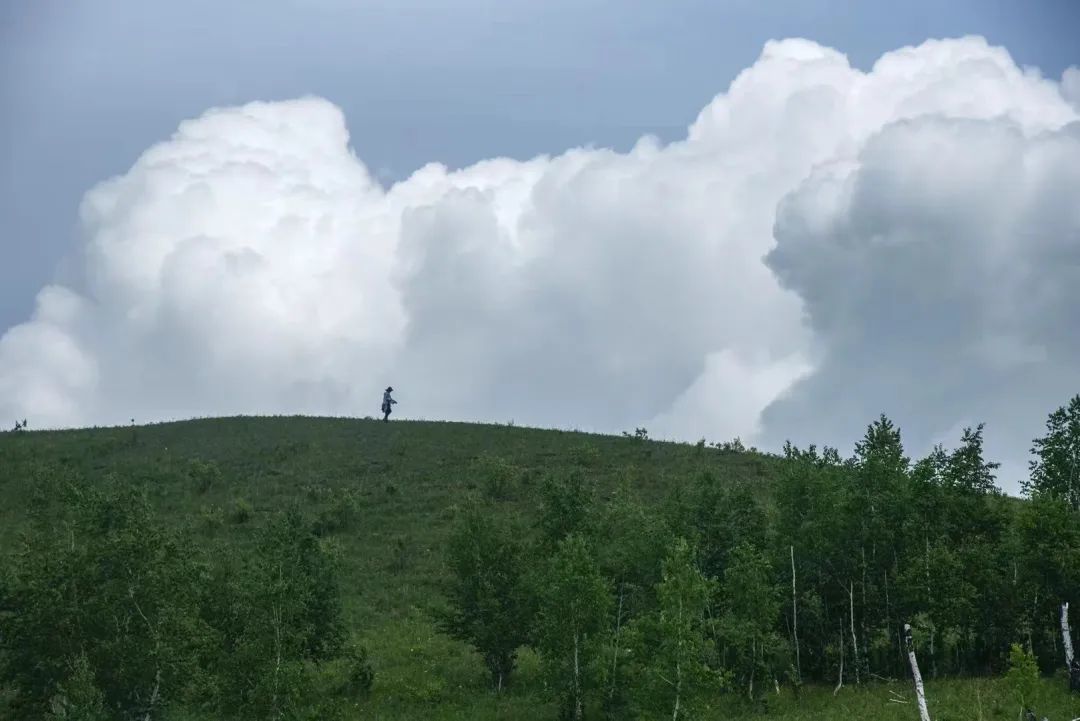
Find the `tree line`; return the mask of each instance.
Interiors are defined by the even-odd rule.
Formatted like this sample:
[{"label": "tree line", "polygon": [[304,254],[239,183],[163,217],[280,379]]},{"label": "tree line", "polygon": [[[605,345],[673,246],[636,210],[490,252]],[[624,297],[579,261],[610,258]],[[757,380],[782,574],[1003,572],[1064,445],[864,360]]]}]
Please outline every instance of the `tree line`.
[{"label": "tree line", "polygon": [[14,718],[71,721],[152,720],[178,708],[200,711],[216,718],[337,719],[348,701],[364,697],[374,676],[364,648],[349,638],[342,620],[338,579],[339,560],[318,535],[316,526],[295,510],[279,512],[257,531],[249,546],[226,545],[209,549],[194,542],[189,528],[174,529],[152,508],[144,490],[113,477],[95,484],[75,477],[43,476],[36,481],[29,528],[0,571],[0,689],[14,689],[14,697],[5,700]]},{"label": "tree line", "polygon": [[798,689],[806,682],[847,685],[910,675],[904,630],[907,623],[926,677],[998,674],[1028,658],[1046,674],[1065,666],[1060,608],[1080,595],[1080,395],[1049,416],[1045,435],[1035,440],[1025,501],[1003,495],[995,483],[996,464],[983,456],[983,425],[965,429],[955,450],[939,447],[914,463],[905,455],[900,431],[885,415],[870,424],[848,459],[833,448],[784,448],[781,476],[768,490],[755,481],[718,477],[707,470],[688,483],[674,483],[664,503],[646,502],[629,483],[600,498],[585,473],[547,478],[542,487],[539,519],[531,522],[497,510],[498,499],[476,502],[460,522],[448,551],[452,574],[442,628],[473,645],[485,661],[494,690],[511,684],[517,652],[526,645],[539,653],[563,719],[649,717],[693,718],[723,698],[754,703],[783,684]]}]

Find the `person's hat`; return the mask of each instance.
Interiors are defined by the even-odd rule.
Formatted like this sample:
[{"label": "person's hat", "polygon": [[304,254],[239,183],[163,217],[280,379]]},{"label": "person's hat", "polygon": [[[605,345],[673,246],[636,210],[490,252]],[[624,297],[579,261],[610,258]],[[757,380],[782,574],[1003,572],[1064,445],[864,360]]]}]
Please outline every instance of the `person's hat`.
[{"label": "person's hat", "polygon": [[393,388],[388,386],[386,390],[390,392],[394,391],[393,390]]}]

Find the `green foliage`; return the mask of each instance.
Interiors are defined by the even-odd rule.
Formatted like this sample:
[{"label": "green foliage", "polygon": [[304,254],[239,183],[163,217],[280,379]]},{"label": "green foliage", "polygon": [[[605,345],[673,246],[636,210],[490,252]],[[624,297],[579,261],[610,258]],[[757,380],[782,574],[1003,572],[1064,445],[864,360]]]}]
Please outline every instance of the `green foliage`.
[{"label": "green foliage", "polygon": [[543,660],[549,682],[560,698],[560,718],[581,721],[587,700],[595,688],[597,673],[596,665],[602,648],[601,637],[613,602],[608,586],[585,539],[577,534],[571,534],[560,541],[554,554],[543,566],[536,586],[537,604],[536,643]]},{"label": "green foliage", "polygon": [[772,569],[766,556],[751,545],[744,543],[734,549],[723,579],[723,608],[719,623],[719,634],[723,643],[725,665],[732,669],[739,684],[746,689],[749,697],[754,698],[764,693],[772,680],[788,667],[787,646],[775,629],[780,611],[780,593],[773,580]]},{"label": "green foliage", "polygon": [[105,708],[104,696],[97,687],[94,673],[85,654],[80,654],[73,660],[70,678],[61,683],[49,703],[49,711],[46,715],[47,721],[108,721],[108,715]]},{"label": "green foliage", "polygon": [[211,579],[202,612],[213,632],[212,662],[221,672],[216,682],[217,706],[226,713],[260,717],[298,714],[310,689],[309,663],[328,660],[340,654],[344,637],[336,572],[337,562],[323,547],[313,529],[295,510],[274,516],[258,533],[255,553],[231,559],[230,565],[219,568]]},{"label": "green foliage", "polygon": [[197,494],[204,494],[221,484],[222,474],[220,467],[215,462],[193,459],[188,463],[187,474],[190,478]]},{"label": "green foliage", "polygon": [[359,516],[361,503],[357,494],[351,489],[343,489],[325,494],[329,498],[329,505],[320,511],[314,525],[316,534],[321,536],[346,531],[353,527]]},{"label": "green foliage", "polygon": [[336,564],[297,512],[280,515],[257,532],[255,547],[205,557],[187,536],[167,526],[152,508],[145,493],[127,484],[108,480],[98,486],[80,482],[44,484],[39,493],[40,512],[4,574],[0,594],[0,680],[16,687],[18,713],[25,718],[82,719],[158,716],[167,708],[186,705],[211,707],[227,713],[286,716],[310,707],[308,690],[313,664],[335,658],[341,650],[342,627]]},{"label": "green foliage", "polygon": [[585,469],[600,467],[603,462],[603,458],[599,450],[594,444],[588,443],[582,443],[570,450],[569,457],[575,465]]},{"label": "green foliage", "polygon": [[470,644],[480,653],[489,672],[493,688],[501,691],[508,682],[515,667],[518,648],[526,642],[531,620],[531,604],[524,578],[527,567],[527,548],[523,542],[520,529],[482,507],[473,507],[465,513],[449,545],[448,561],[453,575],[447,592],[452,609],[441,618],[443,628],[452,635]]},{"label": "green foliage", "polygon": [[718,442],[714,446],[722,453],[743,453],[747,451],[747,449],[738,436],[730,441]]},{"label": "green foliage", "polygon": [[661,517],[647,506],[623,477],[607,501],[597,508],[593,522],[593,537],[597,539],[595,550],[600,568],[622,600],[624,618],[636,614],[649,602],[651,589],[659,582],[662,561],[667,550],[668,533]]},{"label": "green foliage", "polygon": [[759,546],[765,545],[767,521],[764,513],[754,498],[750,487],[745,483],[723,483],[711,473],[706,473],[701,476],[693,493],[693,526],[698,534],[702,568],[710,576],[719,577],[727,565],[729,553],[742,541]]},{"label": "green foliage", "polygon": [[230,505],[226,513],[226,518],[229,523],[236,524],[245,524],[253,518],[254,514],[254,508],[250,502],[242,498],[236,498]]},{"label": "green foliage", "polygon": [[1021,646],[1015,643],[1011,645],[1008,660],[1009,664],[1005,678],[1007,683],[1015,695],[1016,701],[1022,708],[1027,708],[1032,704],[1039,681],[1039,671],[1033,655]]},{"label": "green foliage", "polygon": [[725,676],[709,667],[708,659],[714,655],[710,607],[715,591],[715,583],[704,577],[696,566],[692,549],[685,539],[677,539],[663,563],[662,579],[657,587],[658,605],[656,610],[636,620],[629,633],[635,658],[632,686],[636,710],[645,718],[668,717],[675,719],[694,716],[702,703],[717,694],[724,685]]},{"label": "green foliage", "polygon": [[478,457],[471,468],[472,477],[476,480],[484,495],[488,500],[499,501],[508,499],[516,486],[521,475],[521,471],[505,459],[490,453],[485,452]]},{"label": "green foliage", "polygon": [[346,647],[344,658],[346,669],[346,682],[345,689],[349,696],[356,698],[365,698],[370,695],[375,676],[366,647],[352,642]]},{"label": "green foliage", "polygon": [[1071,399],[1067,405],[1056,410],[1049,415],[1046,425],[1046,435],[1034,440],[1031,451],[1036,457],[1030,464],[1031,478],[1023,487],[1030,494],[1043,494],[1062,499],[1074,510],[1080,510],[1080,393]]},{"label": "green foliage", "polygon": [[91,678],[107,706],[128,714],[156,708],[164,698],[184,698],[196,691],[199,683],[200,643],[207,631],[197,615],[197,590],[204,572],[186,539],[159,523],[144,493],[110,480],[97,489],[86,484],[52,487],[54,516],[39,515],[33,531],[25,535],[14,557],[4,601],[0,678],[13,682],[30,708],[45,706],[57,689],[84,704],[91,694]]},{"label": "green foliage", "polygon": [[222,526],[225,521],[225,512],[220,506],[214,505],[204,505],[200,508],[199,517],[207,529],[216,529]]},{"label": "green foliage", "polygon": [[396,573],[402,573],[409,567],[412,550],[409,539],[406,535],[400,534],[396,534],[393,538],[393,552],[392,561],[390,567]]},{"label": "green foliage", "polygon": [[963,428],[961,446],[950,455],[944,470],[943,479],[945,486],[974,493],[992,493],[997,491],[993,472],[1000,467],[999,463],[985,461],[983,454],[983,443],[982,432],[985,424],[978,424],[975,429]]},{"label": "green foliage", "polygon": [[[1062,677],[1058,604],[1080,597],[1080,516],[1061,492],[1034,492],[1028,501],[998,494],[977,425],[911,467],[896,428],[884,417],[875,422],[847,461],[834,449],[786,447],[782,457],[737,449],[711,454],[694,445],[466,424],[370,423],[342,419],[238,418],[142,427],[133,446],[127,429],[3,435],[0,445],[0,717],[39,720],[47,714],[95,713],[97,692],[110,718],[129,716],[206,721],[219,718],[552,719],[557,713],[656,718],[673,713],[671,639],[704,639],[692,656],[709,674],[680,698],[680,716],[785,719],[910,718],[911,705],[890,704],[886,688],[911,701],[910,679],[896,629],[911,621],[935,720],[1014,717],[1018,696],[985,675],[1004,672],[1012,640],[1022,640],[1046,676],[1034,686],[1040,712],[1053,719],[1080,717],[1080,697],[1070,702]],[[471,509],[460,505],[471,489],[486,500],[483,522],[493,528],[488,568],[473,568],[475,599],[498,597],[500,567],[517,567],[526,606],[475,604],[474,610],[503,616],[473,635],[500,629],[518,634],[512,684],[491,695],[492,674],[471,643],[431,623],[456,581],[451,548]],[[698,580],[714,588],[703,624],[661,629],[677,599],[691,599]],[[112,504],[131,517],[149,511],[147,522],[94,526],[88,497],[122,491],[143,499]],[[593,598],[602,609],[589,623],[568,624],[567,597]],[[129,605],[123,568],[140,578],[135,595],[155,634]],[[288,556],[308,571],[275,575],[269,569]],[[298,511],[294,531],[271,530],[293,505]],[[565,640],[578,627],[577,673]],[[243,523],[232,523],[232,499],[244,499]],[[845,688],[833,697],[842,659]]]},{"label": "green foliage", "polygon": [[542,539],[549,547],[553,547],[570,534],[585,532],[593,499],[593,489],[582,472],[575,470],[565,474],[548,474],[543,483],[541,491],[541,504],[538,523]]}]

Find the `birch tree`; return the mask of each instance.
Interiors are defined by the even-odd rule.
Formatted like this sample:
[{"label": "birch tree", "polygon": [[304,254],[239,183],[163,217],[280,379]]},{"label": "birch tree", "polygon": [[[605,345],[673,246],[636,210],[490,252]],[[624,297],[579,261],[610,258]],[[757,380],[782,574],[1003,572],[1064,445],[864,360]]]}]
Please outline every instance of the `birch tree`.
[{"label": "birch tree", "polygon": [[638,677],[634,683],[637,708],[649,718],[669,717],[674,721],[693,716],[699,700],[720,690],[724,677],[706,665],[711,645],[709,631],[710,617],[709,606],[714,596],[715,583],[705,578],[697,568],[691,546],[683,539],[677,539],[663,563],[662,579],[657,588],[658,609],[635,622],[632,632],[638,664]]},{"label": "birch tree", "polygon": [[920,721],[930,721],[930,716],[928,710],[924,686],[916,656],[915,649],[912,639],[912,630],[910,624],[904,624],[904,640],[910,666],[914,682],[918,707],[920,716]]},{"label": "birch tree", "polygon": [[520,530],[484,507],[468,509],[449,544],[449,565],[453,575],[448,590],[451,609],[440,617],[440,625],[451,635],[470,644],[480,653],[489,672],[493,689],[500,692],[508,682],[516,665],[517,651],[527,640],[532,605],[524,581],[526,550]]},{"label": "birch tree", "polygon": [[561,697],[561,717],[567,721],[581,721],[585,712],[586,700],[592,690],[598,653],[601,648],[600,635],[605,628],[612,605],[611,593],[584,538],[572,533],[559,543],[554,554],[546,564],[537,580],[538,611],[536,638],[549,681]]},{"label": "birch tree", "polygon": [[737,682],[745,688],[748,697],[755,698],[765,691],[778,673],[789,664],[788,647],[776,629],[780,616],[781,594],[774,582],[772,568],[766,556],[749,544],[741,544],[732,551],[730,564],[725,572],[722,586],[723,611],[719,623],[720,635],[725,647],[723,657],[726,663],[735,673]]}]

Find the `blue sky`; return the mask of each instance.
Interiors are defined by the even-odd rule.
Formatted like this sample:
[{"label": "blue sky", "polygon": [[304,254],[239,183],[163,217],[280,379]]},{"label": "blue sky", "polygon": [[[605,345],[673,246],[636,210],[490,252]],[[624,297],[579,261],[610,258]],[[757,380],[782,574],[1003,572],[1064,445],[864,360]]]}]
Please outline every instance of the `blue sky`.
[{"label": "blue sky", "polygon": [[94,183],[125,171],[146,147],[169,136],[180,121],[213,106],[315,93],[343,108],[357,154],[386,181],[400,179],[429,160],[456,167],[499,154],[521,158],[587,144],[625,149],[646,132],[668,139],[681,136],[698,111],[742,69],[753,62],[767,39],[801,35],[845,52],[855,65],[866,68],[884,51],[933,37],[979,34],[1007,47],[1019,64],[1039,66],[1051,78],[1079,60],[1080,3],[1070,0],[911,0],[903,3],[827,0],[673,0],[661,3],[632,0],[471,0],[419,2],[415,0],[268,0],[260,3],[193,0],[184,3],[105,0],[5,0],[0,11],[0,330],[27,318],[37,289],[63,271],[63,259],[76,245],[78,201]]}]

